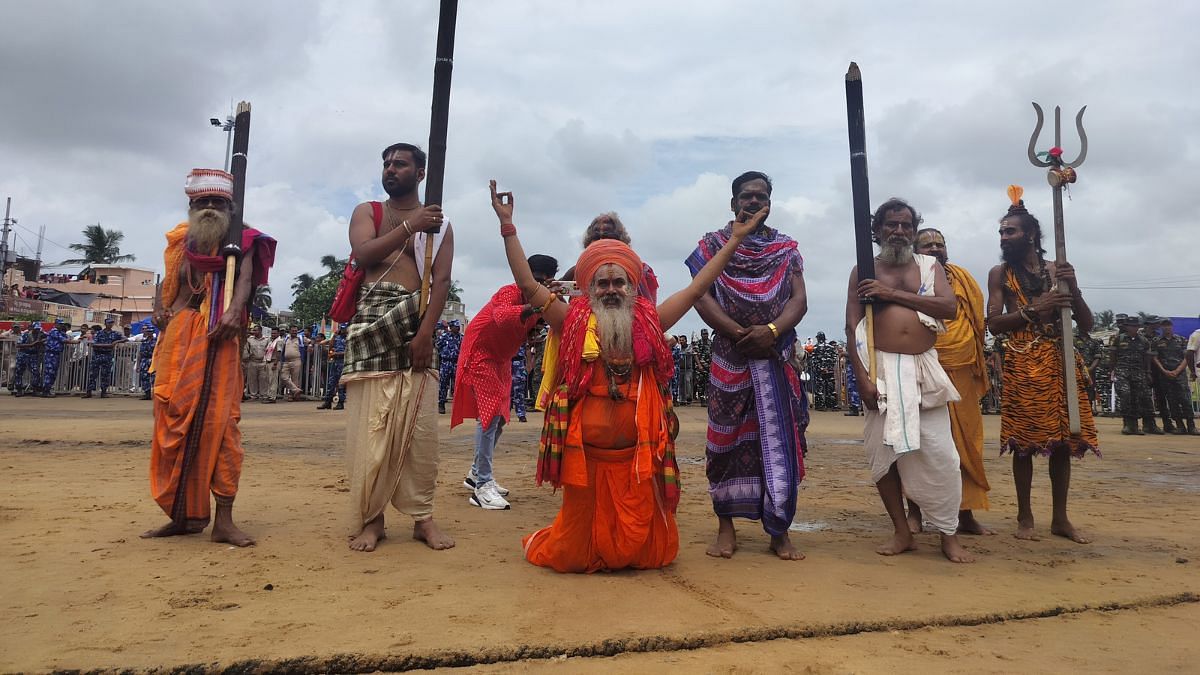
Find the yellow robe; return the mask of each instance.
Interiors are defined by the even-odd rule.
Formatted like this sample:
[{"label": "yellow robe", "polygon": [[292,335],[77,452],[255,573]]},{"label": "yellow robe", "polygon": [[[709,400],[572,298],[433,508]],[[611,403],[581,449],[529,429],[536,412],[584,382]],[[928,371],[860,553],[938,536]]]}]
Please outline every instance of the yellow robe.
[{"label": "yellow robe", "polygon": [[948,263],[944,267],[950,284],[959,305],[955,319],[946,322],[946,332],[938,336],[935,346],[941,364],[961,396],[961,401],[949,405],[952,435],[959,454],[962,474],[962,510],[989,509],[987,493],[990,488],[985,475],[983,459],[983,421],[979,400],[988,392],[989,384],[984,357],[984,343],[985,327],[983,294],[978,284],[965,269]]}]

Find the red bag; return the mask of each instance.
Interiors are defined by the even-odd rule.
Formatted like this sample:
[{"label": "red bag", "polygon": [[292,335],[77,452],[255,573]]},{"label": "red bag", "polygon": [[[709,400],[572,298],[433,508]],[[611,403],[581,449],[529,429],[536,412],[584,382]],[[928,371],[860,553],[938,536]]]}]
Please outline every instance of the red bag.
[{"label": "red bag", "polygon": [[[342,323],[350,321],[356,313],[356,306],[357,296],[365,277],[365,271],[359,268],[356,259],[351,255],[345,268],[334,297],[329,313],[330,318],[335,322]],[[382,221],[382,203],[373,200],[370,204],[372,208],[375,233],[378,236]]]}]

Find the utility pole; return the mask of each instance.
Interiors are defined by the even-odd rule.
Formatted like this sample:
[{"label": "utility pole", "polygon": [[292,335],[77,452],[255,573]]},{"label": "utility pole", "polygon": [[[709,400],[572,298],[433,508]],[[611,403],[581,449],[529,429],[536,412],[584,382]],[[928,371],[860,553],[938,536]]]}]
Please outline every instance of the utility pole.
[{"label": "utility pole", "polygon": [[9,233],[12,225],[16,224],[17,221],[11,217],[11,197],[7,197],[5,216],[0,233],[0,282],[7,279],[6,275],[9,268],[15,261],[15,253],[9,245]]}]

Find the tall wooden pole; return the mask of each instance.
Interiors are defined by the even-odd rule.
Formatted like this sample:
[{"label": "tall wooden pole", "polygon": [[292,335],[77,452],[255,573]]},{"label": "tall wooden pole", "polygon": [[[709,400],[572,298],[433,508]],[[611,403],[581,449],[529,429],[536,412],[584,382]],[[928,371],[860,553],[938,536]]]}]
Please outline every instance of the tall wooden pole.
[{"label": "tall wooden pole", "polygon": [[242,234],[244,227],[244,202],[248,156],[248,145],[251,111],[251,105],[243,100],[237,106],[234,124],[231,163],[231,172],[234,178],[233,198],[234,208],[222,253],[225,259],[226,267],[221,311],[227,310],[231,304],[235,285],[237,267],[242,255]]},{"label": "tall wooden pole", "polygon": [[[448,121],[457,9],[457,0],[441,0],[435,63],[428,160],[426,176],[425,205],[442,204],[448,129]],[[424,256],[424,265],[420,301],[420,312],[424,314],[429,302],[434,250],[432,235],[441,230],[439,228],[427,234]]]},{"label": "tall wooden pole", "polygon": [[[845,77],[845,81],[852,189],[852,204],[854,223],[858,281],[875,278],[874,259],[874,244],[872,239],[871,216],[865,134],[865,117],[861,73],[856,63],[851,62]],[[876,373],[873,322],[873,306],[870,298],[860,298],[865,310],[868,357],[867,369],[870,378],[874,384]]]}]

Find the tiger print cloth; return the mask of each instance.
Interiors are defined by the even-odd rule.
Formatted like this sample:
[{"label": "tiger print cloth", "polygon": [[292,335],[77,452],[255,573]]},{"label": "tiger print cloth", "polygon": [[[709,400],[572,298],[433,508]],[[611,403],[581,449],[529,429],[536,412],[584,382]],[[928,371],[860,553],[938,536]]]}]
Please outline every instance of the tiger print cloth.
[{"label": "tiger print cloth", "polygon": [[[1077,458],[1082,458],[1089,450],[1100,456],[1097,432],[1087,396],[1088,371],[1079,354],[1075,353],[1081,432],[1080,437],[1072,437],[1069,428],[1067,401],[1063,379],[1061,328],[1054,323],[1036,326],[1028,325],[1006,335],[1002,375],[1001,426],[1001,454],[1008,452],[1023,456],[1035,453],[1047,456],[1064,448]],[[1022,307],[1030,302],[1023,292],[1013,270],[1005,264],[1005,290],[1013,299],[1015,306]]]}]

